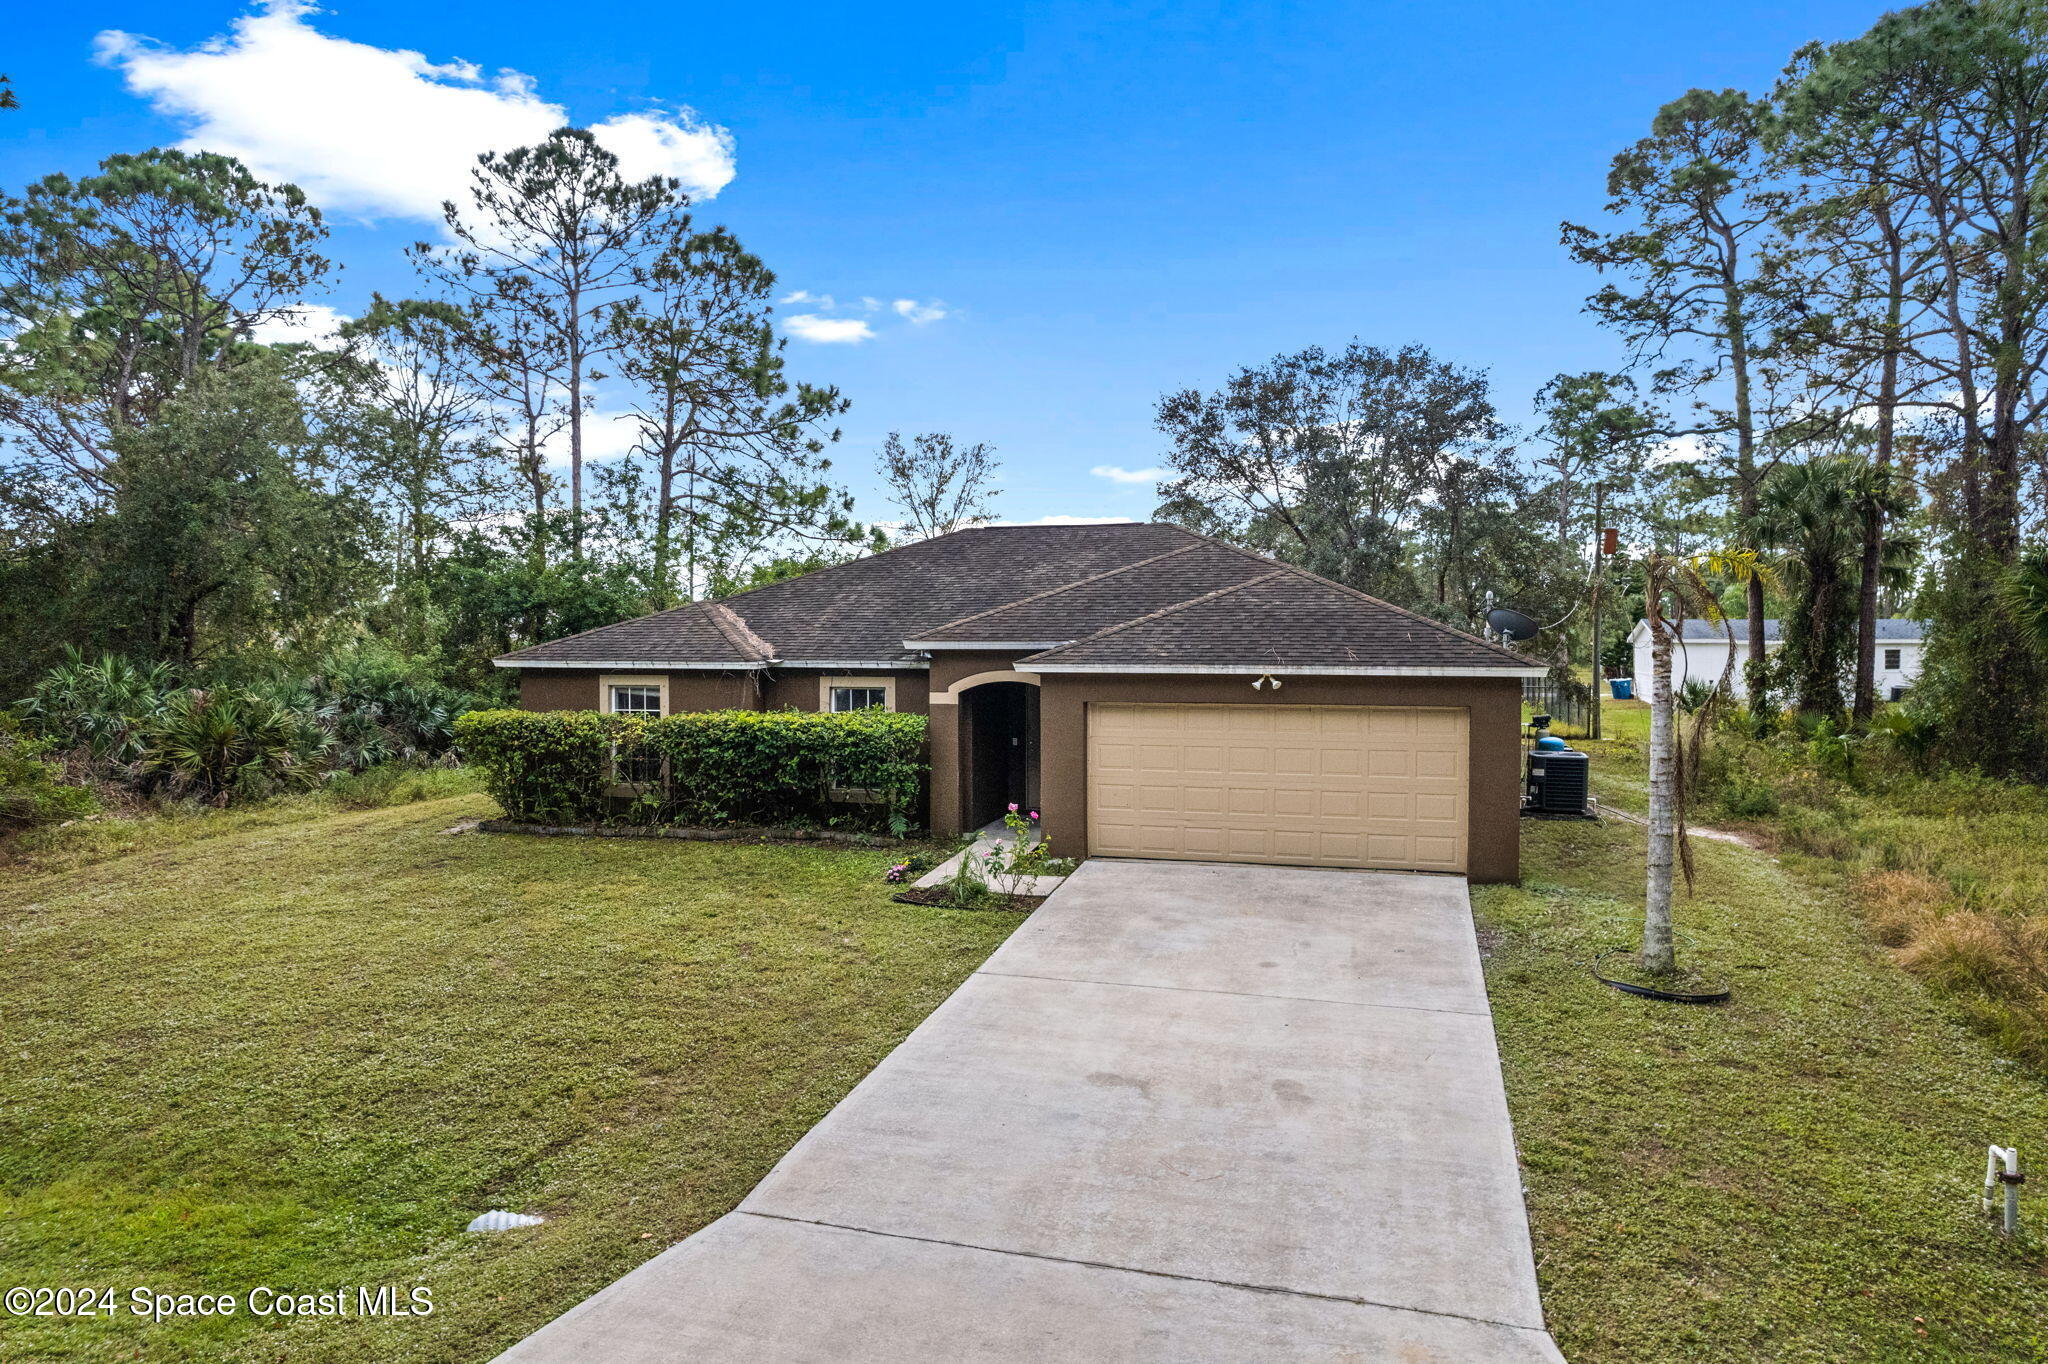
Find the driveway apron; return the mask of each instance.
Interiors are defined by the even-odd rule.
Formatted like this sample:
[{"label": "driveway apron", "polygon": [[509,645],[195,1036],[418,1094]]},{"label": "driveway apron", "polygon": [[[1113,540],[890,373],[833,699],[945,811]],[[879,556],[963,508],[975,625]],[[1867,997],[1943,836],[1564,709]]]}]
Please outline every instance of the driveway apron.
[{"label": "driveway apron", "polygon": [[500,1356],[505,1361],[1150,1361],[1560,1361],[1541,1316],[1516,1159],[1464,881],[1448,877],[1202,863],[1090,860],[976,973],[786,1155],[737,1210],[603,1290]]}]

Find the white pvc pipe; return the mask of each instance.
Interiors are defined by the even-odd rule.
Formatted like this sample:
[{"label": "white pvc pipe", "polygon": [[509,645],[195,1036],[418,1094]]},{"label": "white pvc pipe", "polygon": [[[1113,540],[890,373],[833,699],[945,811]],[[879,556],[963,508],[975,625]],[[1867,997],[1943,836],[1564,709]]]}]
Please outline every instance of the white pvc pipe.
[{"label": "white pvc pipe", "polygon": [[2018,1222],[2018,1191],[2022,1178],[2016,1149],[1990,1145],[1987,1149],[1987,1159],[1982,1206],[1988,1213],[1995,1206],[1994,1188],[2001,1183],[2004,1189],[2002,1217],[2002,1231],[2009,1236],[2016,1233]]}]

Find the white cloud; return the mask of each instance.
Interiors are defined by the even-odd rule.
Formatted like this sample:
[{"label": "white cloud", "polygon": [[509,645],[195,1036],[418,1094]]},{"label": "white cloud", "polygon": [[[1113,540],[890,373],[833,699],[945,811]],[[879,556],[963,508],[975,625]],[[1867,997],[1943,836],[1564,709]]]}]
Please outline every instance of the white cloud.
[{"label": "white cloud", "polygon": [[621,175],[633,180],[665,175],[679,180],[686,191],[699,200],[716,196],[736,175],[734,139],[725,129],[701,122],[692,110],[680,107],[671,113],[645,111],[611,116],[590,127],[600,144],[619,158]]},{"label": "white cloud", "polygon": [[1697,463],[1716,456],[1717,450],[1712,438],[1708,436],[1688,434],[1669,438],[1650,448],[1645,458],[1645,467],[1654,468],[1675,463]]},{"label": "white cloud", "polygon": [[895,299],[892,306],[897,314],[915,325],[922,325],[941,320],[949,315],[948,310],[940,300],[934,300],[921,304],[914,299]]},{"label": "white cloud", "polygon": [[305,343],[321,349],[336,349],[341,343],[337,334],[339,326],[350,319],[327,305],[299,304],[255,324],[250,331],[250,339],[264,345]]},{"label": "white cloud", "polygon": [[1122,484],[1140,484],[1157,483],[1169,477],[1172,472],[1164,467],[1155,466],[1132,471],[1115,465],[1098,465],[1090,469],[1091,475]]},{"label": "white cloud", "polygon": [[1135,518],[1123,516],[1104,516],[1098,517],[1063,515],[1049,515],[1030,521],[995,521],[988,524],[1002,526],[1039,525],[1049,526],[1115,524],[1133,523]]},{"label": "white cloud", "polygon": [[[230,32],[184,52],[120,30],[102,31],[95,40],[96,59],[123,72],[129,89],[190,129],[182,145],[237,156],[262,178],[295,182],[320,206],[369,218],[388,216],[439,219],[443,199],[463,199],[477,154],[535,143],[570,120],[564,107],[538,97],[531,77],[506,69],[489,76],[475,63],[459,60],[437,63],[415,50],[385,49],[323,34],[306,22],[316,8],[307,0],[259,0],[258,9],[233,21]],[[713,196],[734,177],[734,143],[729,133],[680,109],[617,115],[591,126],[599,142],[617,155],[627,176],[673,175],[700,199]]]},{"label": "white cloud", "polygon": [[817,344],[838,344],[857,343],[871,338],[875,334],[867,322],[854,318],[829,318],[814,314],[796,314],[785,319],[786,328],[799,339]]},{"label": "white cloud", "polygon": [[[642,435],[639,419],[631,412],[593,410],[585,414],[583,425],[583,453],[585,465],[629,454]],[[566,426],[554,432],[542,445],[548,463],[566,469],[570,462],[570,436]]]},{"label": "white cloud", "polygon": [[836,308],[836,300],[830,294],[815,294],[799,288],[784,296],[781,301],[786,304],[810,303],[821,310],[830,311]]}]

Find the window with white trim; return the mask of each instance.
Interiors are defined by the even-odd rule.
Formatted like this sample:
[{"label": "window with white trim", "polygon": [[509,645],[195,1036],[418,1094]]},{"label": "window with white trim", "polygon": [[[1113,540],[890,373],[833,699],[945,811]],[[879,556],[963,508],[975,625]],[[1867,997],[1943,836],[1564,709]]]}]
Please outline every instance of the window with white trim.
[{"label": "window with white trim", "polygon": [[832,676],[821,679],[820,710],[833,713],[845,713],[873,709],[893,711],[895,707],[895,679],[885,674],[877,676]]},{"label": "window with white trim", "polygon": [[662,716],[662,688],[657,684],[625,683],[611,683],[608,688],[608,710],[614,714],[654,718]]},{"label": "window with white trim", "polygon": [[885,688],[876,686],[836,686],[831,688],[830,708],[835,714],[870,709],[887,709],[887,692]]},{"label": "window with white trim", "polygon": [[1884,651],[1884,669],[1894,671],[1901,669],[1902,650],[1897,648],[1889,648]]}]

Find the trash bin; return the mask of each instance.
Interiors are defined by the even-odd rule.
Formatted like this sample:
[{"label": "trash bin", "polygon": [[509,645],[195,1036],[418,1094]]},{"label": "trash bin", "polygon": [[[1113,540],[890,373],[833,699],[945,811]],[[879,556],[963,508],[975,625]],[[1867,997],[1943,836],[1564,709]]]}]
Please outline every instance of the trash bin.
[{"label": "trash bin", "polygon": [[1632,679],[1626,678],[1614,678],[1609,680],[1613,700],[1628,700],[1633,698],[1633,688]]}]

